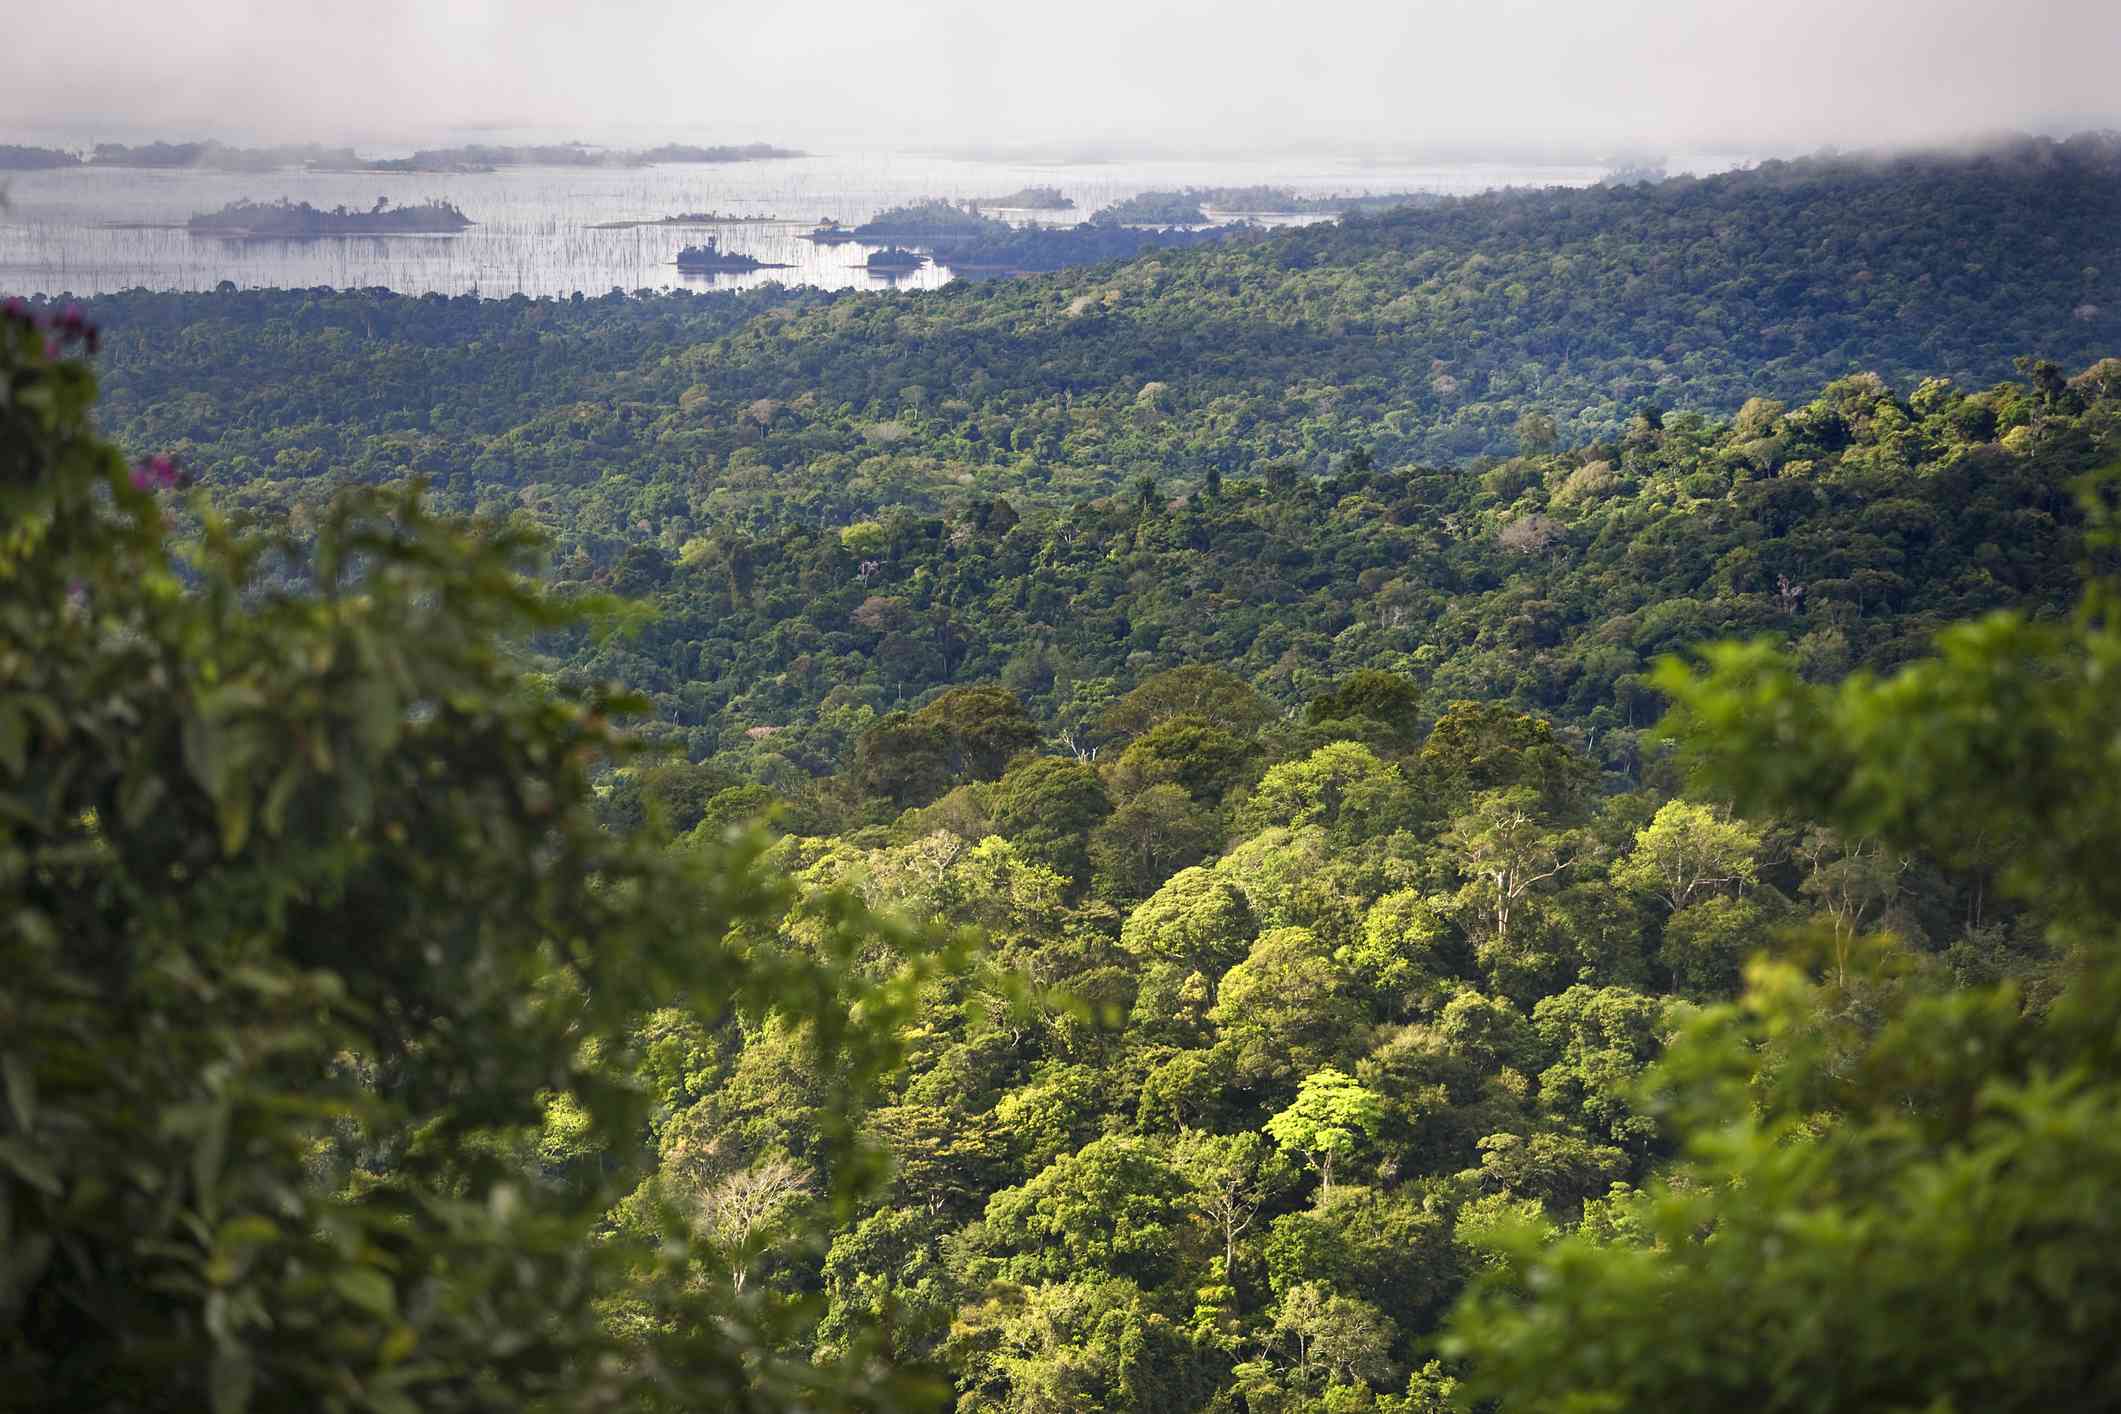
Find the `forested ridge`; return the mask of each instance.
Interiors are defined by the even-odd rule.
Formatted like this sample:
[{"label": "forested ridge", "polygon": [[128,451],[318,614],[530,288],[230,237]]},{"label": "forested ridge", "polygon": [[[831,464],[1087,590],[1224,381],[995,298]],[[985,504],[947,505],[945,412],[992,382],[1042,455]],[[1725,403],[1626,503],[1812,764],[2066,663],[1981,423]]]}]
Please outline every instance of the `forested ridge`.
[{"label": "forested ridge", "polygon": [[2116,495],[2121,449],[2112,141],[2088,138],[1949,158],[1816,159],[1696,182],[1500,197],[910,299],[788,293],[485,303],[331,291],[123,297],[4,316],[0,708],[0,1350],[32,1403],[163,1408],[789,1408],[1338,1414],[1351,1410],[2074,1408],[2113,1402],[2121,1113]]}]

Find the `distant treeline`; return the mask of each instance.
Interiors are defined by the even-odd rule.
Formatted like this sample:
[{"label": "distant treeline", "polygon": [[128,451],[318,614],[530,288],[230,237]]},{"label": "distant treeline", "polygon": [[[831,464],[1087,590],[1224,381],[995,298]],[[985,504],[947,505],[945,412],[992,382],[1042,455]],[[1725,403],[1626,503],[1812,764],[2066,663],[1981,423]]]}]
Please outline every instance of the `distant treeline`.
[{"label": "distant treeline", "polygon": [[1337,215],[1352,211],[1372,213],[1403,207],[1434,208],[1448,199],[1442,194],[1430,192],[1397,192],[1376,194],[1305,196],[1281,187],[1258,185],[1237,187],[1217,186],[1147,191],[1099,211],[1093,220],[1126,224],[1205,224],[1211,220],[1210,211],[1274,214]]},{"label": "distant treeline", "polygon": [[914,244],[931,253],[939,263],[962,269],[996,269],[1021,272],[1044,271],[1132,258],[1150,250],[1213,243],[1241,227],[1220,227],[1206,231],[1144,230],[1104,220],[1102,211],[1093,221],[1070,227],[1017,226],[941,199],[931,199],[885,210],[855,229],[860,239]]},{"label": "distant treeline", "polygon": [[[761,143],[709,146],[670,143],[639,151],[597,148],[583,143],[523,146],[474,145],[420,150],[406,158],[374,159],[363,157],[351,147],[298,143],[245,148],[209,140],[139,144],[97,143],[85,160],[92,165],[158,169],[196,168],[221,171],[267,171],[294,167],[407,172],[448,172],[528,165],[550,166],[631,167],[655,163],[720,163],[805,156],[801,151]],[[40,170],[83,165],[83,156],[61,149],[0,145],[0,170]]]},{"label": "distant treeline", "polygon": [[15,145],[0,145],[0,170],[11,171],[44,170],[77,166],[81,165],[81,158],[73,153],[55,149]]},{"label": "distant treeline", "polygon": [[1337,215],[1351,210],[1373,212],[1401,207],[1434,207],[1447,199],[1438,192],[1398,192],[1374,194],[1309,196],[1299,195],[1286,188],[1258,185],[1240,187],[1190,187],[1178,192],[1146,192],[1135,200],[1148,206],[1249,213]]},{"label": "distant treeline", "polygon": [[349,148],[311,144],[242,148],[211,141],[170,143],[159,141],[138,146],[100,142],[93,149],[89,160],[95,165],[162,169],[199,168],[224,171],[264,171],[296,166],[351,167],[362,165],[362,160]]},{"label": "distant treeline", "polygon": [[633,167],[654,163],[722,163],[806,156],[799,150],[763,144],[712,146],[667,144],[640,151],[597,148],[584,144],[517,146],[470,145],[417,151],[408,158],[380,160],[362,164],[377,171],[443,172],[515,166],[604,167]]}]

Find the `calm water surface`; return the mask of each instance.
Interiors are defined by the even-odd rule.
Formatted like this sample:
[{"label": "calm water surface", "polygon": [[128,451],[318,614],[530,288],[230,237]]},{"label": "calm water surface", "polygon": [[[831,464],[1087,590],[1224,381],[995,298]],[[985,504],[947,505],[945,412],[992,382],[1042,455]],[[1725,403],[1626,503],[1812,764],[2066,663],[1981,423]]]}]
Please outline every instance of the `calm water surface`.
[{"label": "calm water surface", "polygon": [[[1258,161],[1033,164],[870,153],[717,165],[666,165],[631,169],[511,168],[476,174],[393,174],[286,171],[264,174],[93,168],[4,174],[8,206],[0,212],[0,293],[86,294],[133,288],[201,290],[228,279],[243,287],[382,286],[408,293],[553,296],[620,289],[739,288],[774,282],[834,288],[931,289],[953,278],[934,264],[896,278],[864,270],[870,244],[814,245],[799,236],[823,217],[856,224],[891,206],[924,197],[991,198],[1027,185],[1056,186],[1078,203],[1068,212],[995,212],[1015,221],[1072,222],[1139,191],[1199,185],[1271,185],[1317,195],[1407,191],[1473,192],[1501,185],[1582,185],[1603,175],[1598,167],[1404,166]],[[447,198],[479,224],[458,235],[236,241],[165,228],[238,199],[306,201],[316,206],[368,209],[380,195],[399,205]],[[791,269],[681,277],[673,263],[678,248],[712,233],[730,250]],[[644,219],[691,211],[780,218],[777,224],[595,230],[597,223]]]}]

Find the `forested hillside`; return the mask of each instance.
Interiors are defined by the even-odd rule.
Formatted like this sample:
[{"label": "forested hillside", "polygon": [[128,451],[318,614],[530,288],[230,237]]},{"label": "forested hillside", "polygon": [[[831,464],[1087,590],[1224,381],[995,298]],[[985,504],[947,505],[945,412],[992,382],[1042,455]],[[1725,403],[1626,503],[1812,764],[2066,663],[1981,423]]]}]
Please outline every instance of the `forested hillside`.
[{"label": "forested hillside", "polygon": [[[86,432],[85,319],[8,310],[0,493],[26,510],[0,561],[24,608],[3,616],[1,1021],[39,1025],[20,1056],[1,1033],[0,1190],[33,1242],[0,1296],[1,1346],[56,1399],[92,1406],[141,1371],[176,1370],[175,1399],[451,1408],[697,1405],[1125,1414],[1647,1409],[2059,1408],[2110,1392],[2121,971],[2112,964],[2121,385],[2117,146],[2093,138],[1955,158],[1791,163],[1699,182],[1498,196],[1115,266],[899,298],[786,293],[485,303],[315,291],[101,299],[104,431],[147,459],[131,468]],[[437,519],[397,483],[414,475],[473,523]],[[103,1268],[153,1299],[100,1303]]]}]

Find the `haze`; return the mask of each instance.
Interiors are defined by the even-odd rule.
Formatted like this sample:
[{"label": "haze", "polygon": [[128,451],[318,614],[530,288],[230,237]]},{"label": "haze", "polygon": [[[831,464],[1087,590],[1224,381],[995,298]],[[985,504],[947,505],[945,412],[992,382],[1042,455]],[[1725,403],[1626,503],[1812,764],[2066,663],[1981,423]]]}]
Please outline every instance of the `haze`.
[{"label": "haze", "polygon": [[93,11],[45,3],[6,21],[12,55],[0,122],[15,137],[161,136],[416,143],[493,128],[599,139],[682,137],[951,148],[1147,151],[1321,147],[1406,151],[1477,147],[1591,151],[1623,145],[1770,152],[1822,145],[1891,146],[2005,130],[2055,131],[2121,125],[2111,68],[2121,49],[2121,4],[2105,0],[1773,0],[1747,6],[1679,0],[1241,0],[1086,0],[1031,8],[973,0],[813,0],[800,4],[633,0],[586,6],[554,0],[383,0],[354,7],[273,0],[129,0]]}]

